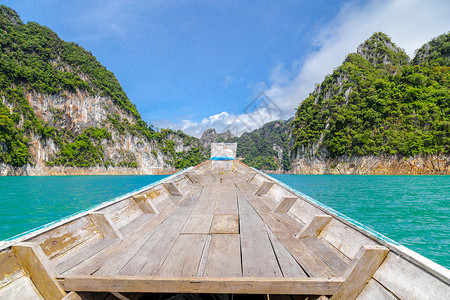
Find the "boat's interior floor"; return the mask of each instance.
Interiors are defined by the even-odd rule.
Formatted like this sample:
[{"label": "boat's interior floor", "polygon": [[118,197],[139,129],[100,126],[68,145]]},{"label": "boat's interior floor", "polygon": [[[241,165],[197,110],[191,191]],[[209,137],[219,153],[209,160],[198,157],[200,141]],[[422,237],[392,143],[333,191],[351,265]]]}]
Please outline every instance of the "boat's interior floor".
[{"label": "boat's interior floor", "polygon": [[[78,275],[185,277],[317,277],[326,278],[343,276],[351,260],[320,237],[295,238],[297,234],[305,225],[291,214],[273,212],[277,202],[267,195],[255,195],[256,186],[249,182],[248,174],[232,174],[232,176],[221,176],[213,174],[202,174],[204,178],[184,192],[182,196],[171,196],[158,205],[159,210],[158,214],[142,214],[124,226],[120,230],[123,235],[122,239],[104,239],[85,246],[84,250],[57,261],[54,266],[59,277]],[[215,180],[205,180],[209,176]]]}]

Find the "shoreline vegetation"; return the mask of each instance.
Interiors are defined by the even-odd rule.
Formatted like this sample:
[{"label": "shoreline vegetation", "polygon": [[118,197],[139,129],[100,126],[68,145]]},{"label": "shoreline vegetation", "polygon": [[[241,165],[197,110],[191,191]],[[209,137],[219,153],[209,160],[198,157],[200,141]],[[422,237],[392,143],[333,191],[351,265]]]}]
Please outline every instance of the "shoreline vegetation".
[{"label": "shoreline vegetation", "polygon": [[339,67],[333,70],[300,104],[293,118],[268,122],[255,130],[236,137],[229,131],[217,134],[214,129],[208,129],[200,139],[176,130],[155,128],[144,121],[112,72],[108,70],[88,51],[76,44],[63,41],[50,29],[33,22],[23,23],[17,13],[4,5],[0,5],[0,176],[168,174],[196,165],[208,159],[210,153],[209,146],[210,142],[238,142],[237,154],[243,163],[270,174],[441,174],[450,175],[450,32],[440,35],[418,49],[413,59],[409,58],[403,49],[396,46],[386,34],[377,32],[359,46],[356,53],[350,53]]}]

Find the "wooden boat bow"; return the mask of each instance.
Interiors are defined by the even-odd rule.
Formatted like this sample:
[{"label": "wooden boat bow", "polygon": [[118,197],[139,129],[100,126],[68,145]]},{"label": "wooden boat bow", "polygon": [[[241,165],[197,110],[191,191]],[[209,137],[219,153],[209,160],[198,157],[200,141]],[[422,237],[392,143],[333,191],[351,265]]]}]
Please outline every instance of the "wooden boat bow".
[{"label": "wooden boat bow", "polygon": [[266,175],[235,160],[236,145],[224,144],[213,144],[212,159],[164,179],[164,180],[6,243],[0,249],[0,299],[42,298],[47,299],[75,299],[92,297],[92,292],[107,292],[122,297],[122,293],[206,293],[322,296],[333,299],[410,299],[417,297],[450,298],[448,270],[341,215]]}]

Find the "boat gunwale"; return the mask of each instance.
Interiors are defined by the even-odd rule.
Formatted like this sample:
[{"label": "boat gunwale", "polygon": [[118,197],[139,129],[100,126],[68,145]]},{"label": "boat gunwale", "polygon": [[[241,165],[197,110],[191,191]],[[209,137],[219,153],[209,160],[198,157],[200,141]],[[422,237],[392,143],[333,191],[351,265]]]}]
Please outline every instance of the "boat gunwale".
[{"label": "boat gunwale", "polygon": [[450,285],[450,270],[407,247],[391,239],[371,228],[341,213],[313,198],[261,171],[252,167],[248,167],[260,175],[269,180],[273,181],[282,188],[298,196],[303,200],[324,212],[331,215],[339,221],[363,234],[374,241],[378,242],[409,262],[427,271],[434,276],[445,283]]},{"label": "boat gunwale", "polygon": [[[330,215],[345,225],[349,226],[362,234],[386,247],[409,262],[426,271],[445,283],[450,285],[450,270],[438,264],[416,252],[351,218],[316,200],[261,171],[245,164],[237,160],[240,164],[262,176],[266,179],[275,183],[283,189],[295,195],[309,204]],[[37,236],[53,229],[86,216],[90,213],[110,206],[142,192],[169,181],[174,178],[194,169],[197,167],[206,163],[211,160],[207,160],[195,166],[187,168],[155,182],[94,206],[85,210],[77,212],[61,219],[46,224],[7,239],[0,242],[0,251],[5,250],[15,244]]]},{"label": "boat gunwale", "polygon": [[164,183],[177,176],[178,176],[196,167],[189,167],[178,172],[159,180],[137,189],[131,191],[122,195],[116,197],[110,200],[105,201],[84,210],[79,211],[55,221],[50,222],[19,234],[1,241],[0,242],[0,251],[5,250],[15,244],[24,241],[71,222],[86,216],[90,213],[107,207],[127,199],[133,196],[133,195],[141,193],[147,190]]}]

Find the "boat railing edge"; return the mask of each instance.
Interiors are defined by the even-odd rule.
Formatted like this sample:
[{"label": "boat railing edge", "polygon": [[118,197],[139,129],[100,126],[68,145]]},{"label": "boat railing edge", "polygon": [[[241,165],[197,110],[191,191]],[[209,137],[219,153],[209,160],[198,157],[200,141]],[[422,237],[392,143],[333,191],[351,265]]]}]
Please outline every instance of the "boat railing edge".
[{"label": "boat railing edge", "polygon": [[450,270],[401,244],[391,239],[371,228],[341,213],[313,198],[299,191],[261,171],[252,167],[248,166],[251,169],[266,178],[266,179],[274,181],[274,182],[290,192],[299,195],[304,200],[319,209],[333,216],[342,222],[360,232],[367,235],[371,238],[392,250],[403,258],[417,266],[424,269],[446,283],[450,285]]},{"label": "boat railing edge", "polygon": [[4,240],[0,241],[0,252],[16,243],[21,242],[34,236],[62,225],[85,216],[91,212],[93,212],[121,201],[146,190],[168,181],[172,178],[177,176],[194,168],[195,167],[189,167],[180,171],[162,179],[154,182],[150,184],[134,190],[127,193],[93,206],[84,210],[82,210],[62,218],[37,227],[11,237]]}]

